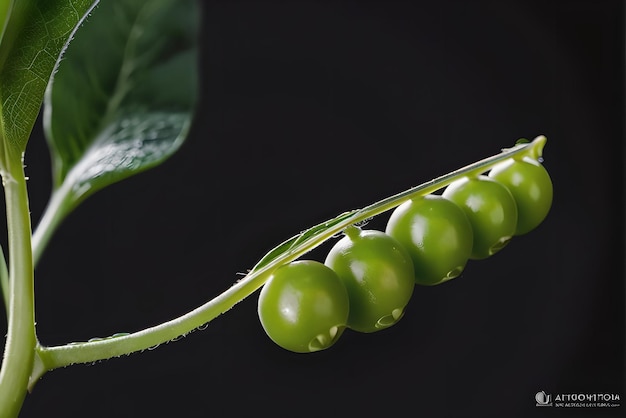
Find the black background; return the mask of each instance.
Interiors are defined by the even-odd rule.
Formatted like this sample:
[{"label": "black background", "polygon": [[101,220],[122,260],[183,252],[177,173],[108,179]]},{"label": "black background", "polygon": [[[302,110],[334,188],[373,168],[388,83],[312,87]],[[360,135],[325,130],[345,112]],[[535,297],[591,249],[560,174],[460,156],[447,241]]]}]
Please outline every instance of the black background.
[{"label": "black background", "polygon": [[[556,189],[552,211],[542,225],[490,259],[470,262],[461,278],[433,288],[417,288],[403,320],[377,335],[346,332],[332,349],[307,356],[284,351],[267,339],[256,316],[256,293],[200,331],[154,350],[89,365],[77,365],[47,373],[26,400],[22,417],[253,416],[410,416],[451,417],[618,416],[625,408],[559,409],[535,406],[535,393],[617,393],[624,399],[624,250],[623,246],[624,10],[622,1],[448,1],[278,2],[202,1],[201,98],[195,123],[182,150],[161,166],[99,192],[84,203],[62,225],[36,269],[37,325],[40,342],[51,345],[143,329],[184,313],[222,292],[274,245],[304,229],[350,209],[361,207],[490,155],[522,138],[546,134],[545,163]],[[49,157],[38,122],[26,154],[33,219],[36,224],[50,193]],[[369,227],[383,229],[386,215],[371,220]],[[306,257],[321,259],[329,247],[321,247]]]}]

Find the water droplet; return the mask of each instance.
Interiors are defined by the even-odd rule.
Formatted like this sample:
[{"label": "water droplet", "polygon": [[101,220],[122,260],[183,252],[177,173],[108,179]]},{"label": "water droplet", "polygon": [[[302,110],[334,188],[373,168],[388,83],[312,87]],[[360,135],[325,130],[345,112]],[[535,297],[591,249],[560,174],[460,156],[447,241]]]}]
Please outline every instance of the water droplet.
[{"label": "water droplet", "polygon": [[311,340],[308,346],[309,351],[312,352],[323,350],[333,345],[336,340],[338,339],[342,332],[345,327],[341,326],[333,326],[328,330],[328,334],[319,334]]},{"label": "water droplet", "polygon": [[457,266],[448,272],[444,278],[443,277],[442,282],[444,282],[455,278],[459,276],[462,272],[464,268],[464,266]]},{"label": "water droplet", "polygon": [[321,334],[317,336],[309,343],[308,348],[310,352],[314,352],[322,350],[326,348],[325,341],[325,335]]},{"label": "water droplet", "polygon": [[512,237],[510,236],[506,236],[501,238],[488,250],[489,255],[492,255],[496,253],[505,247],[510,241]]},{"label": "water droplet", "polygon": [[331,327],[329,331],[329,334],[332,340],[333,339],[337,336],[338,331],[339,333],[339,328],[336,326],[332,327]]},{"label": "water droplet", "polygon": [[392,326],[402,318],[404,314],[404,308],[396,308],[388,315],[382,317],[375,323],[375,328],[380,329],[386,328]]}]

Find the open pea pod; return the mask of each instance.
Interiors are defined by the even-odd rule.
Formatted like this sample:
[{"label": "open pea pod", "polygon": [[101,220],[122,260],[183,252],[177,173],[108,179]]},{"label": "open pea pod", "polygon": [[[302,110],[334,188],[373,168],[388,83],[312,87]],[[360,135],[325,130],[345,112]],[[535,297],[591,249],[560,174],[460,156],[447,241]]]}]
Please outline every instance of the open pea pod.
[{"label": "open pea pod", "polygon": [[107,186],[158,165],[175,153],[186,138],[193,116],[198,93],[197,49],[199,24],[198,3],[194,0],[124,0],[102,2],[71,44],[46,95],[44,103],[44,130],[52,154],[53,190],[49,205],[33,236],[34,258],[38,259],[55,228],[85,198]]}]

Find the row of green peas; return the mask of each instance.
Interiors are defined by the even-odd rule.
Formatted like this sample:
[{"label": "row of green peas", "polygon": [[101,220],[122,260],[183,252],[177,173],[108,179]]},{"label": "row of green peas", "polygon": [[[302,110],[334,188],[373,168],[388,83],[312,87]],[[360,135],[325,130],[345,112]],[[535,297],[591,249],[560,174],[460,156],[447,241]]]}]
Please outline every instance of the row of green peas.
[{"label": "row of green peas", "polygon": [[330,250],[323,263],[315,260],[296,260],[277,268],[261,290],[258,301],[258,313],[261,324],[269,338],[284,349],[300,353],[321,351],[334,345],[346,329],[367,333],[379,331],[396,324],[402,317],[416,285],[431,286],[443,283],[460,276],[469,260],[485,259],[502,250],[513,237],[525,234],[536,228],[546,217],[552,205],[553,189],[551,178],[539,158],[526,155],[507,159],[497,164],[487,172],[463,177],[452,182],[440,193],[432,193],[405,201],[391,213],[384,231],[349,226],[344,231],[344,235]]}]

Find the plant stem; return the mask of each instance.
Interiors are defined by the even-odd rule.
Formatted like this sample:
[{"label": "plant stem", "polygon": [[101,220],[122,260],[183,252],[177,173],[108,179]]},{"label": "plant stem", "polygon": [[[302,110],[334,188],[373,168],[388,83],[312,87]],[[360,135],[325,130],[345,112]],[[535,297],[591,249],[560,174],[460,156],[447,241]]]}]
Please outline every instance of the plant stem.
[{"label": "plant stem", "polygon": [[70,192],[68,186],[65,182],[62,187],[53,192],[43,215],[34,231],[32,238],[33,259],[33,263],[37,265],[45,248],[59,225],[72,208],[68,197]]},{"label": "plant stem", "polygon": [[35,352],[36,340],[35,328],[33,267],[31,247],[31,228],[27,189],[21,158],[13,159],[7,171],[1,174],[5,191],[9,254],[9,317],[8,330],[0,378],[0,418],[17,417],[25,398]]},{"label": "plant stem", "polygon": [[135,333],[93,341],[51,347],[37,346],[37,352],[44,366],[44,371],[77,363],[87,363],[119,356],[151,348],[182,336],[207,323],[226,311],[261,287],[277,267],[294,260],[336,235],[349,226],[367,219],[394,208],[409,199],[435,192],[461,177],[486,172],[497,163],[513,156],[526,155],[540,155],[547,138],[540,135],[531,143],[517,145],[498,154],[467,166],[361,209],[350,212],[348,216],[341,216],[311,229],[317,232],[306,238],[306,231],[302,233],[303,239],[294,241],[293,245],[253,270],[241,280],[211,301],[180,317],[165,323]]},{"label": "plant stem", "polygon": [[10,299],[9,297],[10,293],[10,289],[8,268],[6,262],[5,256],[1,246],[0,247],[0,287],[3,294],[3,298],[6,310],[7,317],[7,321],[10,313],[9,309]]}]

